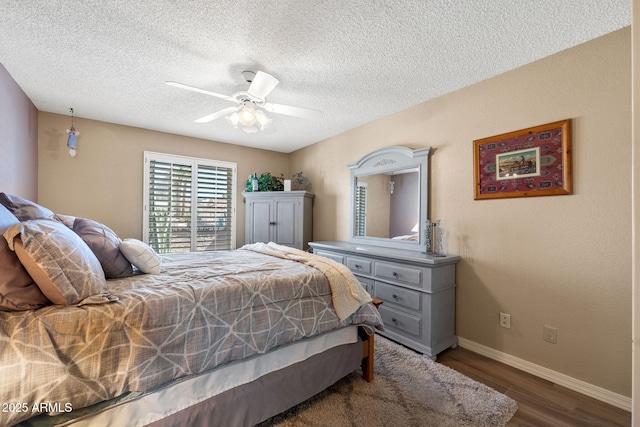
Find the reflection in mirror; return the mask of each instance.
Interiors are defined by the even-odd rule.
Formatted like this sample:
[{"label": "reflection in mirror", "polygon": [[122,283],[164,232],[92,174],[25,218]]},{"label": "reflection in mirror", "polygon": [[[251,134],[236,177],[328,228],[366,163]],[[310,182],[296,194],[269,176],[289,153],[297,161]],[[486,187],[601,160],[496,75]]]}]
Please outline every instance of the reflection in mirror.
[{"label": "reflection in mirror", "polygon": [[430,147],[417,149],[397,146],[389,146],[370,152],[354,163],[348,165],[351,172],[350,191],[350,213],[349,230],[350,242],[362,245],[361,247],[374,246],[424,252],[425,237],[424,228],[428,213],[429,166],[428,161]]},{"label": "reflection in mirror", "polygon": [[362,176],[356,177],[355,224],[355,235],[361,237],[392,238],[397,240],[414,241],[419,241],[420,200],[419,173],[418,168],[414,169]]}]

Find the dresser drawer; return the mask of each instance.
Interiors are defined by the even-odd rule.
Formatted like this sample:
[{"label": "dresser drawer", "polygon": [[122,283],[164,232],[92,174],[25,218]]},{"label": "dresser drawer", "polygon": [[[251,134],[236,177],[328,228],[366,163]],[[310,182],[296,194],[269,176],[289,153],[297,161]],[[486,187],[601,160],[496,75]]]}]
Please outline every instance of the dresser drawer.
[{"label": "dresser drawer", "polygon": [[373,296],[374,290],[374,281],[375,280],[364,277],[356,275],[355,276],[356,278],[368,293]]},{"label": "dresser drawer", "polygon": [[344,256],[340,254],[335,253],[321,250],[314,250],[314,254],[330,259],[337,262],[341,264],[344,264]]},{"label": "dresser drawer", "polygon": [[423,294],[419,292],[395,286],[380,282],[375,282],[375,297],[391,303],[397,304],[400,306],[414,310],[419,311],[421,310]]},{"label": "dresser drawer", "polygon": [[372,263],[370,260],[356,257],[346,256],[346,265],[352,272],[357,273],[371,275],[371,267]]},{"label": "dresser drawer", "polygon": [[374,299],[381,299],[384,303],[377,308],[384,323],[384,329],[376,332],[432,358],[445,349],[456,344],[455,325],[456,264],[460,257],[450,256],[435,259],[416,252],[409,253],[390,247],[377,247],[364,244],[348,242],[309,242],[316,254],[342,262]]},{"label": "dresser drawer", "polygon": [[376,262],[374,276],[383,279],[387,279],[420,287],[422,287],[423,275],[423,270],[419,268],[415,268],[392,263]]},{"label": "dresser drawer", "polygon": [[409,334],[413,336],[413,338],[421,338],[421,324],[422,320],[420,317],[398,311],[388,307],[383,304],[379,308],[379,312],[383,320],[385,328],[389,328],[390,330],[397,329],[405,334]]}]

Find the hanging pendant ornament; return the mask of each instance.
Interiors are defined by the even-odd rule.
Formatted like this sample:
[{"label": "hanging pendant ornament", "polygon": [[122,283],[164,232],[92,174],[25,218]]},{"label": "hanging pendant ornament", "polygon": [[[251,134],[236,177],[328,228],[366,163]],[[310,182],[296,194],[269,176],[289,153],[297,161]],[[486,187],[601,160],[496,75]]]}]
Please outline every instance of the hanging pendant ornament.
[{"label": "hanging pendant ornament", "polygon": [[71,118],[71,128],[66,130],[68,135],[67,144],[68,149],[69,147],[69,152],[70,156],[75,157],[76,153],[77,142],[76,137],[79,136],[79,131],[76,131],[73,125],[74,112],[73,108],[70,108]]}]

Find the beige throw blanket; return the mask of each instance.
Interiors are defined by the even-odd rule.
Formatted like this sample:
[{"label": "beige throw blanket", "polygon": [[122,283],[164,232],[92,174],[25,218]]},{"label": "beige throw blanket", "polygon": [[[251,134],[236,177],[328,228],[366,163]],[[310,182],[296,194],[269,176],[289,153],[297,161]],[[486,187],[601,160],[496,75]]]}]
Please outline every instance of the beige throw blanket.
[{"label": "beige throw blanket", "polygon": [[248,250],[280,258],[299,262],[317,269],[323,273],[328,280],[332,293],[332,300],[336,314],[341,321],[345,319],[355,312],[365,303],[371,302],[371,297],[366,291],[347,267],[332,260],[297,249],[270,242],[268,243],[257,243],[245,245],[240,249]]}]

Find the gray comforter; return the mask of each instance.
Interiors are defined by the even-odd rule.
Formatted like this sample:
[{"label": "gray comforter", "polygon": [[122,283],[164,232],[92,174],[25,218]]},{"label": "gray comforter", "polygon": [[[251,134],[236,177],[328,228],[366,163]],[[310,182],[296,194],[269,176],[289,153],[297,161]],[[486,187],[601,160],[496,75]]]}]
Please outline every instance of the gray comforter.
[{"label": "gray comforter", "polygon": [[267,352],[279,346],[350,324],[381,325],[380,317],[372,304],[366,304],[341,322],[333,309],[331,289],[325,275],[316,269],[302,263],[244,250],[164,255],[161,275],[141,275],[107,282],[108,292],[119,300],[103,304],[66,307],[52,306],[33,311],[17,312],[0,312],[0,405],[0,425],[10,425],[43,412],[66,411],[110,399],[128,391],[144,391],[176,378],[202,372],[228,362]]}]

